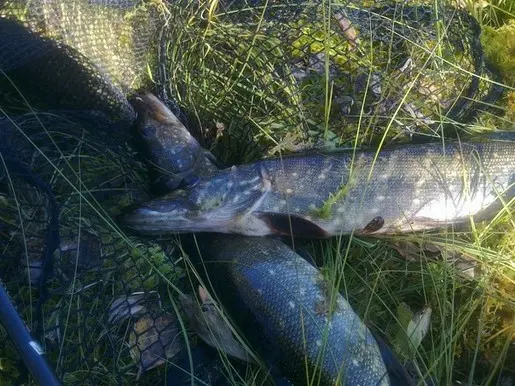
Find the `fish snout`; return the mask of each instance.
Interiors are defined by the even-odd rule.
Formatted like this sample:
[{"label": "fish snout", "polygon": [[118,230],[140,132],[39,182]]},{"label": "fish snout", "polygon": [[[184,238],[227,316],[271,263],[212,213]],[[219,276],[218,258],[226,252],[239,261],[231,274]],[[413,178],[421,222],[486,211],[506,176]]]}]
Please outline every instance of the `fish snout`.
[{"label": "fish snout", "polygon": [[133,107],[138,113],[149,117],[157,122],[164,124],[175,124],[179,122],[177,118],[167,106],[167,105],[153,94],[149,92],[141,92],[133,95],[129,101]]},{"label": "fish snout", "polygon": [[197,211],[197,206],[185,198],[178,197],[171,199],[159,199],[135,206],[128,207],[119,215],[117,220],[123,226],[135,230],[136,232],[158,234],[170,232],[179,232],[183,230],[187,230],[193,225],[190,217],[194,217]]}]

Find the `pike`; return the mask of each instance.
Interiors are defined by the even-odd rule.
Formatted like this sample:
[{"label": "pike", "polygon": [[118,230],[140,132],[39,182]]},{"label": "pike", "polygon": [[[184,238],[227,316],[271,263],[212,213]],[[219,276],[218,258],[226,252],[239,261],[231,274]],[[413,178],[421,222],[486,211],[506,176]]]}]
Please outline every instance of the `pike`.
[{"label": "pike", "polygon": [[356,313],[346,299],[337,291],[331,289],[331,285],[315,267],[289,247],[276,238],[251,237],[236,235],[196,234],[197,253],[202,260],[197,270],[205,282],[213,286],[214,291],[238,329],[263,358],[279,368],[282,375],[297,385],[317,384],[322,385],[414,385],[413,381],[384,341],[373,334]]},{"label": "pike", "polygon": [[446,141],[445,146],[441,143],[408,144],[376,150],[344,150],[328,153],[299,154],[279,159],[269,159],[225,169],[189,188],[180,189],[145,203],[126,212],[121,219],[125,226],[139,233],[158,235],[172,233],[209,232],[238,234],[252,236],[281,235],[321,239],[339,235],[352,234],[378,236],[437,229],[445,226],[465,224],[472,218],[479,221],[494,218],[505,202],[513,198],[515,174],[515,143],[511,137],[492,136],[470,142]]},{"label": "pike", "polygon": [[[280,372],[290,379],[306,385],[306,370],[310,377],[319,377],[322,385],[338,384],[347,385],[412,385],[413,381],[387,345],[378,336],[374,336],[341,294],[336,291],[329,291],[329,285],[314,266],[278,239],[216,234],[199,234],[200,242],[186,248],[193,254],[199,251],[202,262],[210,268],[203,274],[209,276],[208,282],[215,285],[215,292],[234,319],[255,321],[250,330],[245,329],[245,324],[239,324],[248,339],[258,338],[259,342],[253,342],[252,347],[259,347],[262,342],[261,335],[256,333],[255,328],[262,328],[269,344],[273,344],[274,352],[281,353],[274,359],[279,362]],[[205,326],[195,307],[186,307],[197,331],[205,342],[212,345],[214,338],[222,338],[223,348],[232,356],[247,361],[251,358],[231,337],[230,331],[225,328],[211,307],[206,308],[206,316],[211,323]],[[175,170],[180,158],[168,156],[170,150],[179,145],[182,150],[178,155],[198,154],[199,145],[193,140],[188,140],[183,147],[169,131],[164,141],[156,141],[154,135],[142,136],[148,150],[162,166],[159,172]],[[197,164],[183,176],[203,175],[205,180],[217,175],[215,163],[204,170],[200,170],[203,166]],[[156,148],[165,150],[165,156],[159,157]],[[183,194],[184,190],[175,190],[172,194]],[[153,117],[159,117],[159,110],[154,110]],[[261,352],[263,357],[270,358],[269,354]],[[158,101],[156,97],[150,96],[150,101]],[[327,294],[336,294],[330,300]],[[212,337],[207,331],[215,330]],[[188,187],[193,190],[197,184]],[[194,248],[200,244],[200,249]]]}]

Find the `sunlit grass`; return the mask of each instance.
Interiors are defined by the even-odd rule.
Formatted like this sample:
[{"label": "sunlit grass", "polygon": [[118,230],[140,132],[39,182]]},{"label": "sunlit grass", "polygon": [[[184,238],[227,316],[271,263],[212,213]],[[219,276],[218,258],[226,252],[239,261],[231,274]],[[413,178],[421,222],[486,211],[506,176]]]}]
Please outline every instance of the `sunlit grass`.
[{"label": "sunlit grass", "polygon": [[[345,294],[357,311],[371,327],[389,340],[396,350],[399,345],[398,339],[399,323],[398,306],[404,301],[415,312],[428,305],[433,310],[430,331],[411,357],[404,357],[400,351],[396,351],[410,369],[424,378],[431,379],[437,384],[450,384],[457,381],[475,384],[486,384],[494,381],[499,371],[514,360],[513,343],[515,309],[512,295],[514,274],[513,223],[510,210],[506,210],[503,215],[490,222],[472,225],[469,231],[451,231],[398,236],[385,239],[339,238],[329,241],[312,242],[309,248],[330,281]],[[198,51],[195,46],[175,42],[174,53],[184,48],[193,61],[201,51],[201,73],[189,73],[190,67],[178,69],[178,74],[188,79],[185,89],[175,88],[185,108],[194,108],[204,129],[225,114],[230,118],[234,114],[241,119],[233,130],[246,128],[243,120],[251,116],[251,123],[257,126],[257,133],[265,132],[273,148],[288,152],[295,148],[296,139],[281,148],[281,130],[291,133],[274,114],[274,131],[251,115],[261,109],[248,86],[242,89],[251,95],[249,103],[240,101],[241,93],[224,94],[212,93],[218,83],[210,72],[214,64],[207,61],[223,54],[213,42],[243,31],[225,26],[221,12],[219,18],[213,17],[210,32],[219,29],[219,33],[206,36],[193,32],[189,35],[207,49]],[[417,41],[410,41],[414,50],[420,52],[424,60],[415,75],[426,76],[430,63],[440,60],[441,70],[450,68],[457,73],[471,73],[471,67],[455,64],[449,56],[445,57],[443,43],[448,37],[445,31],[448,26],[442,25],[433,47],[425,47]],[[509,130],[514,125],[504,98],[499,102],[500,114],[484,112],[468,125],[459,125],[465,137],[500,129]],[[381,145],[392,141],[387,131],[370,131],[370,122],[365,122],[363,107],[357,124],[349,125],[349,132],[338,133],[338,145],[360,146],[370,142],[371,136]],[[326,60],[321,86],[317,92],[326,99],[320,106],[323,112],[321,122],[310,134],[329,132],[328,113],[331,109],[331,98],[327,98],[333,91],[335,85],[328,81],[328,68]],[[412,261],[406,261],[392,245],[401,241],[437,246],[444,252],[438,258],[421,248]],[[413,96],[413,86],[401,94],[401,102],[387,122],[386,128],[394,131],[393,141],[404,139],[399,130],[397,115]],[[293,93],[297,98],[280,105],[282,112],[285,106],[304,111],[295,117],[309,124],[308,107],[299,100],[300,90]],[[327,52],[329,39],[324,18],[319,24],[322,48]],[[262,71],[268,76],[267,68],[253,62],[255,66],[253,76],[241,76],[240,83],[251,81]],[[239,56],[227,63],[234,72],[246,63],[237,63]],[[471,263],[475,268],[472,278],[460,270]],[[185,28],[180,27],[185,34],[196,25],[194,14]],[[483,15],[477,18],[482,25],[495,23]],[[220,152],[224,155],[231,151],[220,144]],[[429,2],[425,4],[439,6],[444,2]],[[510,90],[512,86],[504,83],[505,89]],[[256,10],[256,26],[260,22]],[[217,103],[209,103],[215,96]],[[371,83],[371,73],[366,81]],[[301,124],[294,123],[293,130]]]}]

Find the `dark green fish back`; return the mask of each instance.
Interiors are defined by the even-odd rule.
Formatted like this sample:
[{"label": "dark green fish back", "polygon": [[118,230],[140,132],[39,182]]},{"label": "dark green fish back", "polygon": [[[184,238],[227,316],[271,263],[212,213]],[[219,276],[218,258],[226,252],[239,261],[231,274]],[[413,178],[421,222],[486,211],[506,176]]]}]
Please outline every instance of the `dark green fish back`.
[{"label": "dark green fish back", "polygon": [[[227,235],[204,235],[198,239],[201,255],[206,263],[210,281],[218,286],[216,294],[220,296],[224,305],[237,304],[230,314],[237,318],[242,311],[238,302],[239,298],[263,328],[267,339],[273,343],[285,375],[302,384],[307,384],[306,373],[312,380],[321,379],[322,384],[333,385],[338,379],[342,385],[389,385],[385,367],[376,342],[371,333],[341,294],[331,300],[328,295],[335,292],[328,289],[319,271],[278,239],[246,237]],[[307,359],[308,369],[304,368]],[[257,335],[254,330],[250,335]]]},{"label": "dark green fish back", "polygon": [[144,85],[148,80],[148,69],[156,66],[156,55],[157,33],[164,20],[159,21],[157,3],[126,0],[100,0],[96,1],[82,0],[6,0],[0,9],[0,17],[21,21],[28,29],[38,34],[71,47],[83,55],[109,77],[114,85],[126,92]]},{"label": "dark green fish back", "polygon": [[88,109],[102,111],[115,121],[123,120],[131,123],[135,118],[135,112],[121,91],[113,85],[110,79],[86,57],[73,48],[49,39],[45,39],[30,31],[14,20],[0,19],[0,69],[5,74],[0,74],[0,84],[2,88],[1,107],[5,110],[15,113],[25,110],[36,109]]}]

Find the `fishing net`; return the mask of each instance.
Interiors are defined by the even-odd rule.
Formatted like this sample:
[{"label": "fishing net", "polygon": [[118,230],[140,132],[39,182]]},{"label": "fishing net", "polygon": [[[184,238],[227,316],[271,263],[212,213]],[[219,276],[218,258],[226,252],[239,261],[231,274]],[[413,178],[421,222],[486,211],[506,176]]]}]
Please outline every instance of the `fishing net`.
[{"label": "fishing net", "polygon": [[18,113],[35,108],[52,108],[56,106],[63,108],[72,108],[93,109],[104,112],[114,119],[130,121],[135,118],[135,113],[122,93],[103,72],[99,71],[86,57],[70,47],[48,39],[43,38],[31,32],[15,21],[3,20],[0,24],[0,48],[4,54],[0,58],[0,75],[1,99],[3,109],[11,113]]},{"label": "fishing net", "polygon": [[[0,121],[1,134],[0,203],[0,279],[13,299],[28,327],[41,344],[53,369],[64,384],[97,384],[110,383],[125,383],[135,379],[139,373],[159,365],[176,354],[181,347],[181,339],[176,318],[169,299],[163,297],[162,284],[178,275],[173,265],[174,247],[166,252],[156,244],[125,239],[112,219],[125,205],[148,198],[146,174],[141,162],[111,136],[102,138],[99,128],[112,124],[99,114],[86,112],[66,114],[62,111],[51,113],[30,114]],[[20,364],[17,358],[2,350],[3,369]],[[2,378],[8,383],[24,381],[20,365],[19,379]]]},{"label": "fishing net", "polygon": [[[170,287],[183,273],[175,263],[182,256],[176,244],[127,237],[113,220],[123,207],[150,197],[147,166],[131,146],[130,133],[135,114],[127,100],[134,91],[147,88],[160,96],[203,143],[224,163],[237,163],[313,146],[334,146],[361,139],[386,132],[394,138],[413,133],[437,135],[445,125],[470,123],[485,110],[494,108],[502,90],[492,80],[498,79],[485,60],[479,40],[480,30],[474,18],[454,8],[371,2],[316,3],[265,1],[210,2],[113,0],[0,0],[0,106],[4,116],[0,123],[0,278],[27,324],[42,345],[53,370],[65,384],[131,383],[144,375],[146,383],[166,378],[166,362],[180,352],[183,332],[178,323],[174,296],[170,296]],[[4,369],[21,365],[13,349],[8,346],[0,353],[3,365],[0,376],[12,382],[23,382],[27,372],[10,373]]]},{"label": "fishing net", "polygon": [[494,104],[501,90],[491,80],[496,80],[485,60],[479,39],[480,31],[476,21],[464,12],[452,8],[388,3],[335,2],[329,7],[326,3],[268,2],[229,2],[210,14],[207,10],[196,17],[176,21],[170,25],[181,40],[170,41],[171,91],[185,105],[192,104],[205,123],[204,129],[213,137],[217,136],[225,155],[237,154],[229,161],[301,149],[307,145],[328,146],[354,140],[357,134],[366,140],[388,128],[390,137],[418,133],[428,135],[438,135],[445,124],[470,122],[478,112]]},{"label": "fishing net", "polygon": [[[3,1],[2,17],[20,21],[30,30],[55,41],[63,43],[81,53],[104,73],[109,75],[111,82],[125,92],[137,87],[145,82],[147,65],[151,66],[156,64],[155,53],[158,29],[158,17],[156,9],[151,2],[143,4],[138,1],[125,0],[85,1],[81,0],[61,1],[55,0],[27,1]],[[67,76],[73,80],[73,75]]]},{"label": "fishing net", "polygon": [[[172,101],[176,100],[189,118],[189,125],[202,144],[211,148],[221,161],[231,163],[246,161],[283,151],[294,151],[309,146],[331,146],[353,141],[358,132],[366,141],[388,128],[387,136],[394,138],[416,134],[437,136],[445,125],[469,123],[482,111],[493,109],[502,90],[492,69],[486,62],[480,40],[481,31],[476,20],[464,11],[449,7],[444,2],[419,5],[391,2],[342,1],[331,3],[320,2],[226,1],[217,2],[109,0],[34,1],[8,0],[0,12],[4,17],[22,21],[30,30],[70,47],[85,57],[126,94],[138,88],[151,88],[186,121]],[[75,88],[80,95],[87,89]]]}]

